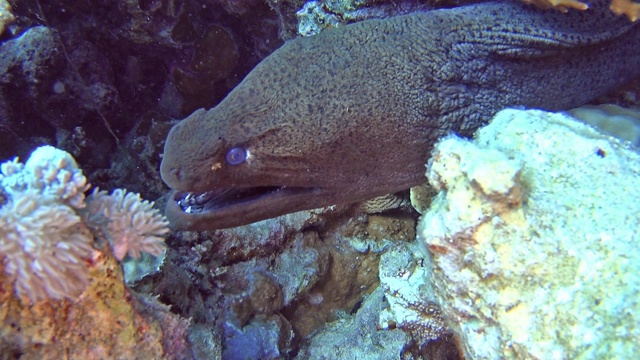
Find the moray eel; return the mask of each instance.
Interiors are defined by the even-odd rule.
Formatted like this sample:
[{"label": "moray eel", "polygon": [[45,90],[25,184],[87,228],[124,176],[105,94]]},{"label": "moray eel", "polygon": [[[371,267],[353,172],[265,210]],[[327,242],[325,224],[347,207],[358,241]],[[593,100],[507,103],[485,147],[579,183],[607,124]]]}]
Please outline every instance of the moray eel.
[{"label": "moray eel", "polygon": [[588,10],[563,13],[545,11],[513,1],[485,3],[417,13],[380,20],[369,20],[326,31],[316,36],[289,41],[265,59],[217,106],[207,111],[200,109],[176,125],[168,134],[161,166],[162,179],[174,190],[169,198],[166,214],[175,229],[202,230],[233,227],[300,210],[359,201],[402,190],[424,182],[425,163],[436,140],[451,132],[469,136],[501,109],[508,106],[561,110],[579,106],[619,86],[640,73],[640,30],[624,17],[616,17],[608,11],[606,1],[591,2]]}]

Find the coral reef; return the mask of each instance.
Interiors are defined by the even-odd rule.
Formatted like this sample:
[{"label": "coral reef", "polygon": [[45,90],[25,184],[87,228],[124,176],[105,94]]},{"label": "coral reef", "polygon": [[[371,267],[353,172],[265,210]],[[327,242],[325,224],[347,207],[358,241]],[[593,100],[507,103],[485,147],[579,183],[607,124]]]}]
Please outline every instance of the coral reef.
[{"label": "coral reef", "polygon": [[[239,63],[238,45],[230,32],[219,25],[211,25],[204,33],[202,37],[195,42],[195,50],[193,58],[189,67],[177,67],[173,69],[173,80],[178,91],[184,99],[183,112],[188,113],[202,107],[210,106],[212,97],[211,90],[226,89],[230,86],[229,76]],[[220,93],[214,96],[219,99],[224,94]]]},{"label": "coral reef", "polygon": [[[0,358],[224,358],[249,356],[268,358],[325,358],[343,356],[414,359],[457,359],[457,339],[443,328],[431,284],[423,281],[429,272],[427,259],[411,243],[415,237],[415,214],[395,212],[367,216],[344,206],[302,212],[236,229],[198,233],[174,232],[168,235],[169,248],[157,257],[143,252],[138,260],[136,249],[159,251],[163,243],[152,234],[148,246],[124,240],[145,236],[125,225],[148,226],[135,220],[125,203],[149,209],[141,199],[130,193],[96,193],[95,211],[90,219],[91,200],[83,198],[87,183],[72,159],[56,171],[39,169],[52,181],[69,178],[76,188],[24,183],[27,166],[14,161],[2,166],[0,202]],[[213,107],[258,61],[296,34],[299,20],[304,34],[373,17],[386,17],[431,6],[452,6],[459,1],[293,0],[171,0],[15,1],[0,0],[0,159],[18,154],[25,158],[35,147],[47,143],[68,151],[81,163],[90,182],[103,188],[125,187],[154,199],[166,191],[156,172],[168,128],[194,107]],[[427,189],[421,196],[421,212],[427,212],[433,190]],[[109,224],[103,211],[109,208],[119,214],[120,221]],[[638,103],[633,91],[620,96],[628,106]],[[54,200],[49,206],[42,203],[46,193]],[[615,291],[600,304],[612,304]],[[612,1],[629,9],[630,1]],[[306,2],[308,11],[295,14]],[[432,252],[445,251],[434,245]],[[358,209],[373,212],[367,205]]]},{"label": "coral reef", "polygon": [[[55,80],[57,73],[55,69],[63,60],[57,49],[55,39],[55,32],[45,27],[35,26],[23,32],[20,36],[7,41],[0,45],[0,114],[0,133],[5,140],[0,146],[0,154],[3,159],[14,156],[17,150],[23,150],[25,155],[27,149],[22,149],[21,138],[29,136],[39,138],[43,136],[43,126],[20,126],[33,110],[41,110],[41,107],[51,103],[51,99],[32,105],[32,99],[43,97],[50,94],[50,86]],[[21,113],[22,117],[18,119],[12,116],[14,110]],[[19,101],[11,101],[11,97],[19,95]],[[30,147],[37,141],[34,141],[23,147]],[[41,125],[34,121],[30,125]]]},{"label": "coral reef", "polygon": [[[76,272],[85,276],[61,303],[49,299],[36,302],[34,308],[49,306],[54,314],[71,312],[76,322],[64,325],[64,318],[26,315],[21,302],[6,311],[10,315],[21,314],[25,317],[20,329],[30,329],[38,316],[47,322],[23,335],[6,328],[7,339],[15,339],[1,345],[10,351],[38,356],[49,350],[53,358],[73,345],[77,348],[71,353],[80,357],[99,356],[77,341],[77,335],[99,325],[96,321],[75,314],[79,312],[104,319],[105,332],[96,332],[96,338],[87,337],[87,345],[95,346],[107,356],[128,356],[135,343],[142,354],[158,355],[160,350],[170,355],[184,350],[184,333],[202,357],[240,353],[262,335],[275,335],[260,343],[262,354],[283,354],[296,350],[302,340],[328,322],[357,314],[364,296],[378,285],[378,261],[388,246],[388,240],[408,241],[414,238],[414,220],[410,215],[357,217],[352,221],[353,212],[342,207],[333,207],[324,211],[303,212],[237,229],[199,234],[183,233],[172,237],[174,250],[160,257],[143,255],[138,261],[128,256],[131,243],[123,240],[145,238],[132,227],[146,225],[135,220],[125,203],[135,203],[134,209],[147,208],[137,196],[120,191],[108,195],[104,192],[95,192],[86,199],[74,200],[73,195],[85,192],[86,188],[60,195],[84,209],[66,210],[70,214],[83,214],[76,219],[84,231],[68,230],[77,236],[82,235],[89,247]],[[28,36],[15,38],[4,43],[16,48],[4,54],[18,54],[17,48],[30,46],[32,39],[42,39],[42,57],[19,58],[9,67],[34,64],[32,73],[4,73],[5,81],[33,73],[35,85],[45,93],[54,88],[55,95],[68,96],[76,92],[73,84],[50,77],[50,66],[66,61],[59,50],[59,32],[43,26],[27,30]],[[117,151],[113,154],[105,147],[96,143],[97,137],[82,124],[88,113],[82,113],[71,128],[65,123],[56,123],[57,138],[86,160],[86,148],[91,149],[96,158],[115,160],[111,169],[95,171],[96,159],[86,161],[94,166],[93,176],[102,179],[130,178],[118,182],[136,182],[138,186],[149,188],[146,177],[133,176],[123,168],[132,165],[125,152]],[[162,129],[168,123],[165,118],[154,115],[146,117],[125,136],[122,146],[145,159],[154,157],[164,136]],[[111,253],[123,259],[125,283],[143,292],[157,292],[181,317],[170,314],[168,309],[149,298],[135,295],[122,285],[123,275],[109,252],[108,245],[115,245]],[[145,337],[132,336],[119,345],[107,341],[129,331],[131,322]],[[65,335],[67,340],[54,345],[49,337],[39,344],[30,334],[37,332],[53,332],[56,339]],[[108,286],[116,292],[113,297],[102,287],[92,287],[105,273],[113,276]],[[119,326],[108,326],[114,317],[109,311],[128,314]],[[155,174],[153,164],[136,159],[136,163],[150,174]],[[14,286],[10,277],[2,275],[5,290]],[[36,219],[26,224],[41,230],[44,223]],[[150,250],[161,243],[152,235]],[[94,309],[78,299],[86,299],[100,308]],[[97,293],[103,294],[106,305],[95,299]],[[42,125],[34,117],[29,123],[35,127]],[[106,223],[105,218],[115,216],[120,220]],[[182,318],[192,318],[193,326],[188,326]],[[139,60],[130,60],[131,67],[134,71]],[[54,284],[66,276],[59,276],[49,283]],[[174,344],[165,337],[176,335]],[[95,89],[106,89],[110,86],[95,85]],[[164,273],[157,274],[164,261]],[[121,129],[114,120],[114,130]]]},{"label": "coral reef", "polygon": [[565,115],[532,110],[528,111],[504,110],[486,127],[478,131],[473,141],[450,137],[439,142],[427,170],[429,181],[439,191],[419,224],[419,237],[429,250],[433,284],[437,301],[452,328],[460,337],[467,357],[477,359],[512,358],[630,358],[639,352],[637,339],[640,331],[635,314],[639,312],[639,239],[636,230],[640,224],[640,199],[636,190],[640,181],[640,155],[630,144],[602,134],[596,130]]},{"label": "coral reef", "polygon": [[[119,261],[127,254],[138,257],[142,251],[158,254],[164,251],[164,241],[158,236],[168,231],[166,219],[138,196],[119,189],[108,195],[104,192],[95,192],[86,202],[84,193],[90,186],[70,153],[45,145],[35,150],[24,164],[15,159],[2,164],[0,175],[0,283],[1,287],[0,328],[0,352],[17,357],[53,359],[68,357],[93,359],[118,357],[129,358],[160,358],[168,354],[178,357],[189,354],[190,348],[186,340],[188,324],[152,298],[136,297],[126,289]],[[143,311],[136,308],[141,300],[147,303]]]},{"label": "coral reef", "polygon": [[[162,273],[138,284],[137,288],[159,293],[161,301],[173,304],[173,311],[192,319],[194,326],[207,326],[222,349],[223,357],[235,358],[244,353],[267,359],[281,358],[286,354],[323,354],[331,344],[312,340],[318,333],[318,339],[331,339],[344,343],[345,334],[354,330],[365,339],[355,351],[366,352],[370,334],[381,346],[389,349],[383,354],[421,354],[435,351],[433,339],[440,333],[433,324],[442,324],[430,320],[429,316],[435,316],[433,306],[422,299],[428,289],[419,279],[423,272],[415,271],[412,296],[405,296],[412,303],[407,306],[421,315],[419,321],[396,322],[403,327],[396,326],[394,316],[387,316],[386,328],[381,328],[378,310],[372,313],[364,296],[380,287],[379,268],[389,273],[405,264],[395,259],[408,260],[412,264],[420,264],[421,259],[413,253],[404,257],[385,257],[386,253],[395,248],[404,249],[404,243],[415,240],[415,218],[409,213],[398,211],[387,214],[365,215],[344,207],[333,207],[322,210],[299,212],[241,227],[219,231],[198,233],[180,232],[170,242],[170,250]],[[388,307],[381,287],[375,306],[384,309]],[[441,348],[456,351],[451,341],[440,342]],[[402,274],[390,274],[384,278],[394,278],[396,284],[402,283]]]},{"label": "coral reef", "polygon": [[378,286],[379,280],[377,271],[380,257],[386,248],[385,246],[375,247],[370,245],[359,249],[357,240],[345,236],[340,232],[321,235],[322,242],[318,242],[322,251],[327,253],[326,258],[325,272],[320,275],[314,285],[305,287],[309,289],[282,311],[290,321],[297,335],[301,338],[305,338],[323,325],[340,317],[340,313],[349,313],[354,311],[358,306],[364,295],[370,293]]},{"label": "coral reef", "polygon": [[256,319],[241,328],[233,326],[229,323],[225,323],[225,346],[222,355],[222,359],[256,359],[275,360],[285,358],[287,353],[290,349],[290,345],[293,335],[291,328],[287,321],[283,317],[276,315]]}]

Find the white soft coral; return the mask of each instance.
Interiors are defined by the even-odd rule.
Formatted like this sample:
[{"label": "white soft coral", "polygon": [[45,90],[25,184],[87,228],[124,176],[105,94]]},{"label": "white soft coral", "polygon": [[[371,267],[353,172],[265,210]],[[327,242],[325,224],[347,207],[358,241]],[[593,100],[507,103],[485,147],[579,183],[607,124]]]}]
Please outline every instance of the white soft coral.
[{"label": "white soft coral", "polygon": [[73,159],[68,153],[49,146],[37,148],[24,166],[15,159],[4,163],[0,168],[0,188],[2,192],[2,202],[0,206],[0,258],[3,263],[5,274],[13,280],[16,293],[19,297],[27,297],[31,302],[48,298],[58,299],[75,297],[88,285],[87,259],[91,258],[93,237],[74,210],[85,207],[84,191],[89,187],[85,178]]},{"label": "white soft coral", "polygon": [[138,193],[128,193],[122,189],[115,189],[110,196],[106,191],[95,190],[88,198],[85,218],[89,226],[103,234],[111,245],[114,257],[122,261],[127,254],[133,258],[139,258],[142,251],[157,256],[165,250],[164,236],[169,230],[167,220],[153,207],[153,203],[141,199]]},{"label": "white soft coral", "polygon": [[90,187],[85,177],[70,154],[50,146],[44,146],[35,150],[24,165],[16,159],[0,164],[0,258],[5,275],[10,278],[18,297],[33,302],[45,299],[75,298],[85,289],[89,281],[88,265],[94,252],[94,238],[105,239],[110,243],[114,257],[121,261],[127,254],[133,258],[139,258],[142,251],[157,256],[165,250],[163,235],[169,231],[167,220],[154,208],[152,203],[142,200],[139,195],[118,188],[110,195],[103,191],[94,191],[87,199],[84,194]]}]

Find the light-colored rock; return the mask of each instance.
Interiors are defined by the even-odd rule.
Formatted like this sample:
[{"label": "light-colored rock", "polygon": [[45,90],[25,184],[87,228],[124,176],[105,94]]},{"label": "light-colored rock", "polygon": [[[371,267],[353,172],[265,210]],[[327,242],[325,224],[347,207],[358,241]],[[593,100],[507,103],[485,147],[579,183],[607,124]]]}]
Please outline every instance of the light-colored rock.
[{"label": "light-colored rock", "polygon": [[4,32],[5,28],[15,20],[15,16],[12,14],[12,10],[10,5],[8,1],[4,0],[0,0],[0,36]]},{"label": "light-colored rock", "polygon": [[362,305],[356,314],[339,319],[327,325],[313,334],[302,346],[295,359],[313,360],[338,359],[400,359],[408,337],[401,329],[386,330],[380,331],[376,328],[378,315],[386,306],[382,289],[378,287],[375,291],[364,298]]},{"label": "light-colored rock", "polygon": [[603,104],[601,105],[587,105],[568,111],[572,116],[594,127],[604,133],[632,143],[636,146],[640,146],[640,112],[636,109],[629,109],[611,104]]},{"label": "light-colored rock", "polygon": [[398,242],[382,255],[379,268],[380,287],[383,291],[389,307],[380,311],[378,328],[386,330],[393,328],[399,328],[411,335],[416,340],[418,347],[424,347],[429,341],[436,340],[449,332],[441,315],[439,308],[433,301],[433,290],[429,280],[429,268],[424,266],[424,254],[420,251],[419,246],[416,242],[410,243]]},{"label": "light-colored rock", "polygon": [[592,128],[565,115],[535,111],[504,110],[489,125],[479,131],[473,141],[450,137],[438,144],[428,165],[427,175],[431,183],[439,192],[419,223],[419,237],[429,250],[436,298],[451,327],[460,337],[468,359],[526,358],[531,359],[611,359],[634,358],[640,351],[640,233],[640,155],[628,143],[603,135]]}]

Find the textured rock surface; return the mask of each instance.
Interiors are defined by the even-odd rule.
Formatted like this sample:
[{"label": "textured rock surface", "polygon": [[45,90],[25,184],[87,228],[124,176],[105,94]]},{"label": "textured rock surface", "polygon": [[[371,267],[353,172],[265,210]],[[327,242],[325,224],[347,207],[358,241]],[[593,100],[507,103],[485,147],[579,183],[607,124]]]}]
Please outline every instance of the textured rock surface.
[{"label": "textured rock surface", "polygon": [[430,251],[436,297],[454,330],[459,334],[468,357],[478,359],[512,358],[562,359],[631,358],[640,351],[638,322],[640,286],[640,237],[636,231],[640,224],[640,196],[637,190],[640,183],[640,155],[627,144],[604,135],[564,115],[533,111],[505,110],[497,115],[492,123],[478,132],[473,142],[450,137],[440,142],[428,167],[427,174],[431,184],[440,191],[419,224],[419,235]]},{"label": "textured rock surface", "polygon": [[358,21],[374,18],[387,18],[396,15],[408,13],[421,10],[425,10],[429,7],[423,3],[435,3],[430,1],[415,1],[411,0],[407,1],[392,2],[381,0],[322,0],[318,1],[308,1],[295,13],[298,20],[298,34],[302,36],[310,36],[319,34],[321,31],[341,26]]},{"label": "textured rock surface", "polygon": [[335,321],[313,335],[301,349],[296,359],[399,359],[408,337],[399,329],[384,331],[378,331],[376,327],[378,314],[385,307],[383,291],[379,288],[364,299],[362,306],[355,315]]},{"label": "textured rock surface", "polygon": [[[134,295],[125,288],[121,268],[114,258],[97,251],[89,266],[90,276],[92,280],[86,290],[75,300],[47,300],[28,305],[23,304],[9,291],[0,292],[0,352],[3,358],[48,359],[78,358],[87,359],[116,358],[139,359],[158,358],[188,358],[192,356],[190,345],[186,342],[188,322],[169,312],[169,308],[158,303],[154,298]],[[10,289],[8,277],[0,277],[0,288]]]},{"label": "textured rock surface", "polygon": [[387,329],[394,327],[402,329],[410,334],[417,333],[415,337],[424,342],[437,339],[448,331],[444,323],[437,305],[433,303],[433,290],[429,280],[429,268],[424,266],[423,257],[416,243],[399,243],[383,254],[380,262],[379,273],[382,288],[389,307],[380,312],[380,328]]}]

